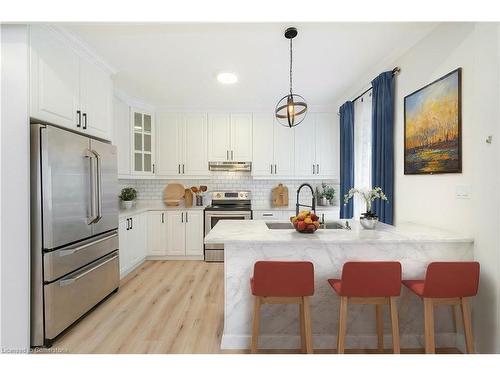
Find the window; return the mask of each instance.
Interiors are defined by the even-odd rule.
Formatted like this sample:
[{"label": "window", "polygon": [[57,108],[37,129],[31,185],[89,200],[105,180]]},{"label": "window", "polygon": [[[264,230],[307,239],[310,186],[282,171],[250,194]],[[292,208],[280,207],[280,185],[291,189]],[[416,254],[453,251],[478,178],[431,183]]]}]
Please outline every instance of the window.
[{"label": "window", "polygon": [[[354,186],[360,190],[371,189],[372,181],[371,177],[372,163],[372,153],[371,149],[372,145],[372,93],[370,91],[354,102],[354,168],[355,172],[354,181]],[[356,195],[354,199],[354,218],[359,218],[362,213],[366,212],[366,205],[363,199]]]}]

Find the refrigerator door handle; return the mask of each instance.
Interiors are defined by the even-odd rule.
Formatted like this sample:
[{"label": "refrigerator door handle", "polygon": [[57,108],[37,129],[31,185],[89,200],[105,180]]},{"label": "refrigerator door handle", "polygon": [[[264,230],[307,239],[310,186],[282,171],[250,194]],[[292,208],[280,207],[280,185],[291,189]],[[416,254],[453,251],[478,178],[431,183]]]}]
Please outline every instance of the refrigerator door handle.
[{"label": "refrigerator door handle", "polygon": [[95,223],[99,221],[102,217],[102,181],[101,162],[101,158],[99,153],[98,153],[94,150],[92,150],[96,158],[96,188],[97,213],[97,217],[95,221]]},{"label": "refrigerator door handle", "polygon": [[96,176],[96,168],[94,160],[95,159],[95,155],[91,150],[87,150],[85,157],[89,158],[90,162],[90,206],[91,208],[90,213],[90,217],[87,218],[87,224],[89,225],[95,222],[98,218],[96,206],[97,202],[96,201],[96,192],[97,188],[96,183],[97,185]]},{"label": "refrigerator door handle", "polygon": [[69,285],[80,279],[86,275],[92,272],[106,264],[118,258],[119,254],[117,254],[101,262],[95,266],[80,273],[70,278],[64,278],[59,281],[59,286],[62,287]]},{"label": "refrigerator door handle", "polygon": [[98,239],[92,242],[84,244],[80,246],[72,248],[65,249],[61,249],[59,252],[59,256],[63,256],[70,255],[93,246],[102,242],[118,236],[118,232],[113,232],[112,234]]}]

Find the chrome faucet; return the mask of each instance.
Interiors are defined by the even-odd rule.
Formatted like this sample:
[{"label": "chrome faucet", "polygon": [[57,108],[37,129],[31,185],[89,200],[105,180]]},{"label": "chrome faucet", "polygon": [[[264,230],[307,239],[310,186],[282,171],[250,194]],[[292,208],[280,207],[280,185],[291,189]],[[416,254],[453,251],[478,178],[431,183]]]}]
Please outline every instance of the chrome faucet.
[{"label": "chrome faucet", "polygon": [[[297,214],[298,216],[300,207],[306,207],[311,208],[311,209],[314,213],[316,208],[315,200],[314,191],[311,185],[307,183],[302,183],[297,190],[296,207],[296,216]],[[299,204],[299,195],[302,188],[304,187],[306,186],[311,190],[312,198],[312,202],[311,206],[307,205]]]}]

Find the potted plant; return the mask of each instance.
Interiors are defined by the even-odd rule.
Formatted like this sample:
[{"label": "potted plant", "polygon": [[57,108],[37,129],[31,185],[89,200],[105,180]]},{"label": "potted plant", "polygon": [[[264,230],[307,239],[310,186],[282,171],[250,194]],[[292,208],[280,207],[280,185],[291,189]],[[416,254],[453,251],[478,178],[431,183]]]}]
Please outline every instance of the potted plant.
[{"label": "potted plant", "polygon": [[332,186],[325,184],[327,183],[322,183],[322,187],[321,191],[317,186],[315,193],[317,198],[318,204],[319,205],[321,206],[334,205],[335,194],[335,190]]},{"label": "potted plant", "polygon": [[121,190],[121,194],[119,196],[120,200],[121,198],[123,208],[127,209],[131,208],[137,196],[137,192],[134,188],[130,187],[126,187]]},{"label": "potted plant", "polygon": [[377,199],[381,199],[387,202],[389,201],[386,196],[380,187],[376,187],[370,190],[362,190],[354,188],[351,188],[348,193],[344,197],[344,204],[346,205],[353,196],[357,194],[361,196],[365,200],[366,206],[366,212],[361,214],[363,215],[360,218],[360,222],[362,226],[366,229],[374,229],[378,221],[378,217],[371,211],[372,206],[372,202]]}]

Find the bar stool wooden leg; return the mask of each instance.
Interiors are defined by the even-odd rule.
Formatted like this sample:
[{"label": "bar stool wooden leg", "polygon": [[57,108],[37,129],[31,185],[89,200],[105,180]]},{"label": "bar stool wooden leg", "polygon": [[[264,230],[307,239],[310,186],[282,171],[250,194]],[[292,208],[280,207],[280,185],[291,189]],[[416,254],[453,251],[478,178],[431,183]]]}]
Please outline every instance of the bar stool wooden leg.
[{"label": "bar stool wooden leg", "polygon": [[260,297],[256,296],[254,299],[253,323],[252,335],[251,346],[251,353],[253,354],[257,353],[258,343],[259,329],[260,317],[260,313],[261,301]]},{"label": "bar stool wooden leg", "polygon": [[312,335],[311,318],[310,313],[309,296],[304,296],[306,297],[302,297],[303,315],[304,324],[305,338],[306,353],[308,354],[312,354],[313,352],[312,341]]},{"label": "bar stool wooden leg", "polygon": [[384,350],[384,346],[383,329],[383,318],[382,313],[383,305],[379,304],[375,304],[376,314],[376,320],[377,340],[377,344],[378,350],[381,354]]},{"label": "bar stool wooden leg", "polygon": [[346,331],[347,313],[348,301],[348,297],[341,296],[339,316],[338,336],[337,349],[337,354],[344,354],[344,344]]},{"label": "bar stool wooden leg", "polygon": [[304,305],[302,299],[299,305],[299,311],[300,327],[301,343],[301,347],[302,353],[306,353],[306,335],[305,328],[304,309]]},{"label": "bar stool wooden leg", "polygon": [[465,336],[466,346],[467,353],[474,353],[473,337],[472,330],[471,314],[469,300],[465,297],[461,299],[461,304],[462,318],[464,326],[464,332]]},{"label": "bar stool wooden leg", "polygon": [[390,307],[391,317],[392,335],[393,353],[396,354],[400,354],[400,347],[399,328],[398,313],[397,309],[396,298],[394,297],[390,297]]},{"label": "bar stool wooden leg", "polygon": [[457,318],[456,309],[456,305],[450,305],[452,317],[452,321],[453,325],[454,333],[456,333],[458,332],[457,327]]},{"label": "bar stool wooden leg", "polygon": [[434,325],[434,309],[433,302],[431,298],[424,298],[424,315],[425,337],[425,354],[435,354],[435,348]]}]

